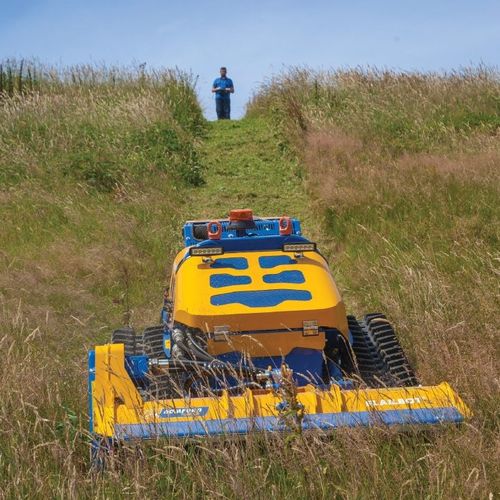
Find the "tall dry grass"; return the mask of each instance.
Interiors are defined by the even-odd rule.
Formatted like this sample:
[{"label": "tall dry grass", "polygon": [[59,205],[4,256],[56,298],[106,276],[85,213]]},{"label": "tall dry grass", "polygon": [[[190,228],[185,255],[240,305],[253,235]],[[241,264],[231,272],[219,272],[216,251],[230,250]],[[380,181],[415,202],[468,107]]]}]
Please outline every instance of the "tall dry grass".
[{"label": "tall dry grass", "polygon": [[[249,115],[262,115],[271,120],[283,149],[298,157],[305,171],[307,188],[325,233],[320,236],[349,309],[356,314],[373,310],[384,311],[396,326],[403,343],[423,382],[431,384],[447,379],[465,399],[476,415],[460,429],[445,432],[430,446],[432,468],[425,473],[407,471],[406,481],[421,487],[411,493],[395,485],[394,496],[484,498],[498,490],[499,473],[491,465],[500,458],[499,409],[500,396],[498,331],[500,324],[498,293],[500,157],[500,77],[495,71],[479,67],[446,74],[420,74],[367,70],[320,72],[294,68],[267,82],[249,105]],[[379,474],[392,465],[389,458],[379,456],[378,466],[364,472],[373,479],[374,490],[385,487]],[[405,462],[421,439],[416,436],[404,445],[388,446],[389,451]],[[432,477],[438,470],[444,475],[436,483]],[[475,487],[470,489],[470,479],[475,477]]]},{"label": "tall dry grass", "polygon": [[289,139],[293,135],[294,140],[300,140],[306,130],[328,127],[336,127],[362,141],[365,145],[376,143],[383,153],[391,155],[406,153],[451,150],[460,149],[478,135],[484,139],[490,136],[495,137],[500,126],[499,75],[497,70],[481,66],[445,73],[402,73],[385,70],[371,69],[316,71],[305,68],[294,68],[273,77],[261,87],[247,106],[247,116],[254,114],[272,116],[276,127]]},{"label": "tall dry grass", "polygon": [[197,148],[204,129],[204,119],[195,94],[195,80],[191,75],[175,70],[146,71],[144,67],[126,69],[88,66],[80,66],[60,69],[6,61],[1,67],[13,67],[12,74],[21,74],[32,66],[38,82],[33,88],[15,87],[11,93],[1,92],[0,159],[0,183],[13,185],[18,181],[42,176],[44,184],[49,179],[75,178],[98,190],[109,191],[149,174],[168,175],[194,185],[203,183],[203,171]]},{"label": "tall dry grass", "polygon": [[86,403],[86,353],[96,343],[108,341],[110,330],[130,318],[133,324],[151,324],[157,322],[158,304],[165,278],[165,266],[180,241],[179,228],[185,216],[181,212],[186,189],[203,183],[203,171],[199,149],[205,133],[205,124],[194,90],[194,79],[178,71],[147,72],[144,68],[118,69],[83,67],[56,70],[37,66],[37,84],[1,94],[0,106],[0,350],[2,354],[0,396],[0,498],[110,496],[124,491],[118,480],[110,487],[106,478],[96,482],[89,472],[89,442]]}]

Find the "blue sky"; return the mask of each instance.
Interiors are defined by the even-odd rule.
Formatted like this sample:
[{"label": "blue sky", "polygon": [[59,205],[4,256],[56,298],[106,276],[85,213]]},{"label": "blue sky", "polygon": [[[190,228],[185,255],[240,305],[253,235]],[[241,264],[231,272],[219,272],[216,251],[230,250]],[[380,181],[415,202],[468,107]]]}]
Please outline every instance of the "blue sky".
[{"label": "blue sky", "polygon": [[221,65],[227,65],[237,91],[233,98],[233,117],[241,117],[246,102],[259,83],[288,65],[307,65],[317,68],[372,66],[409,70],[444,70],[481,62],[493,66],[500,66],[500,0],[400,0],[288,1],[282,0],[254,1],[150,0],[135,1],[129,0],[0,0],[0,57],[33,57],[45,63],[66,64],[95,62],[115,64],[146,63],[149,67],[176,66],[199,75],[198,91],[207,116],[214,118],[214,105],[210,87]]}]

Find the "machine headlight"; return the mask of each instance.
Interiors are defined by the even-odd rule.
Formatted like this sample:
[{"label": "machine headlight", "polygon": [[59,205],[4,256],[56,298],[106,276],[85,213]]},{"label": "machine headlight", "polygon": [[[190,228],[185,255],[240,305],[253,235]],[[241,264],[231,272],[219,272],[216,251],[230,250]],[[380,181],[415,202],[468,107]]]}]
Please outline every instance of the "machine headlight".
[{"label": "machine headlight", "polygon": [[284,252],[297,252],[316,251],[316,243],[301,243],[299,244],[284,244],[282,248],[283,253]]},{"label": "machine headlight", "polygon": [[221,255],[225,252],[224,251],[223,247],[191,247],[189,250],[189,255],[192,256],[204,256]]}]

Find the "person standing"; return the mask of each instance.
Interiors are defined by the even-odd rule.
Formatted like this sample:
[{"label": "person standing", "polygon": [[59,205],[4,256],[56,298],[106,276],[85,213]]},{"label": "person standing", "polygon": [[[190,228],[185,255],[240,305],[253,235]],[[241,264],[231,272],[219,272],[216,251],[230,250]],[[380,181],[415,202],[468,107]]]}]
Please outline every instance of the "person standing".
[{"label": "person standing", "polygon": [[230,119],[230,94],[234,93],[234,86],[232,80],[227,77],[227,71],[226,67],[220,67],[220,77],[214,80],[212,88],[212,93],[215,93],[216,111],[218,120],[225,119]]}]

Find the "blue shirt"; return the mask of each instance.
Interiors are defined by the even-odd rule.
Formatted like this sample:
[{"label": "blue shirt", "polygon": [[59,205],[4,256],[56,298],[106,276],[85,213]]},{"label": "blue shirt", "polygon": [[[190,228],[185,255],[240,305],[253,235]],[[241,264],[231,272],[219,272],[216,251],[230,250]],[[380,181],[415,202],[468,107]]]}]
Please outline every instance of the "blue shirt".
[{"label": "blue shirt", "polygon": [[[230,88],[234,86],[232,81],[231,79],[226,77],[222,78],[223,77],[218,77],[220,78],[215,79],[213,83],[213,88],[218,88],[225,89]],[[230,93],[222,91],[217,91],[216,94],[216,99],[225,99],[229,100],[230,98]]]}]

